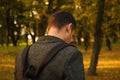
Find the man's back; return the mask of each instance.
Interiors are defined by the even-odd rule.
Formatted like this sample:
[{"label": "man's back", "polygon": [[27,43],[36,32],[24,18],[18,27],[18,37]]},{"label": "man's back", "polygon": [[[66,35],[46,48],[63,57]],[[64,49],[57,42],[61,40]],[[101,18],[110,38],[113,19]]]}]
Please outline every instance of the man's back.
[{"label": "man's back", "polygon": [[[60,11],[53,14],[49,17],[48,24],[46,31],[47,35],[51,35],[49,36],[45,36],[41,38],[35,43],[31,46],[29,51],[28,58],[28,63],[35,66],[35,69],[38,69],[40,64],[46,60],[42,58],[50,55],[46,54],[54,47],[59,44],[62,43],[66,43],[68,44],[72,42],[74,34],[76,27],[76,22],[73,16],[73,15],[68,12],[64,11]],[[57,54],[50,62],[40,73],[38,79],[39,80],[85,80],[84,75],[84,71],[82,55],[76,48],[72,46],[68,46],[57,53]],[[15,68],[16,76],[17,80],[23,80],[22,76],[23,74],[23,68],[24,62],[22,62],[22,55],[20,54],[17,56]]]},{"label": "man's back", "polygon": [[[69,46],[65,48],[58,53],[51,61],[42,71],[39,75],[38,80],[85,80],[84,77],[84,70],[83,66],[82,55],[76,48],[72,46]],[[29,55],[28,56],[29,64],[35,65],[36,69],[38,69],[44,55],[45,56],[50,56],[45,54],[47,53],[55,46],[61,43],[64,43],[64,41],[58,38],[51,36],[46,36],[41,38],[38,41],[30,47]],[[18,59],[21,59],[19,58],[17,58],[16,63],[16,67],[19,63],[19,67],[24,67],[20,63]],[[18,55],[18,57],[22,56],[20,55]],[[20,80],[19,78],[18,80]]]}]

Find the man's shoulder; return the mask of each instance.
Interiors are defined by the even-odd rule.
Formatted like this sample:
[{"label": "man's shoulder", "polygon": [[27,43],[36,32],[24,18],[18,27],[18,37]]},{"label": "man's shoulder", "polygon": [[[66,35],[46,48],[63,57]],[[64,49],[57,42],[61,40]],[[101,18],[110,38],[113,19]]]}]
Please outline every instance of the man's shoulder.
[{"label": "man's shoulder", "polygon": [[60,55],[61,54],[67,57],[78,56],[82,56],[82,53],[74,46],[68,46],[66,47],[60,51]]},{"label": "man's shoulder", "polygon": [[78,49],[77,47],[71,45],[67,47],[63,50],[65,50],[70,53],[81,53]]}]

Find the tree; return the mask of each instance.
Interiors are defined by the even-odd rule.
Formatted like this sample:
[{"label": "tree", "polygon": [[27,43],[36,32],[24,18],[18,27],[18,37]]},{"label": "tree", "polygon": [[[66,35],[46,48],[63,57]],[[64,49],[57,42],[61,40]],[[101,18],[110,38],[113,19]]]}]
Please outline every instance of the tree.
[{"label": "tree", "polygon": [[[98,12],[101,12],[99,11],[98,10],[98,5],[100,3],[100,5],[103,1],[103,0],[100,2],[100,0],[98,4],[98,1],[99,0],[74,0],[75,2],[75,6],[74,15],[77,21],[77,37],[78,43],[80,43],[80,39],[81,37],[83,38],[87,31],[87,35],[89,32],[90,38],[91,40],[93,36],[96,42],[95,35],[97,35],[97,32],[95,27],[100,26],[100,25],[102,21],[102,27],[100,27],[100,34],[99,33],[99,29],[98,32],[98,36],[99,36],[101,37],[101,39],[98,37],[100,40],[99,42],[98,40],[98,44],[100,42],[99,46],[98,45],[95,41],[94,44],[93,49],[91,60],[90,68],[89,70],[90,74],[95,71],[96,74],[96,68],[98,60],[99,53],[101,48],[102,38],[103,38],[107,35],[108,36],[114,40],[116,42],[117,38],[118,39],[120,32],[120,7],[119,3],[120,5],[120,0],[110,0],[112,1],[106,0],[104,2],[106,3],[104,3],[105,5],[100,8],[103,8],[104,9],[103,13],[104,15],[102,16],[104,16],[101,22],[98,25],[98,19],[100,16],[98,18]],[[99,47],[98,50],[96,50],[96,47]],[[95,59],[93,61],[93,57],[97,59]],[[97,25],[94,27],[92,26]],[[94,45],[97,44],[97,46]],[[91,69],[95,68],[94,69],[94,70]],[[96,6],[97,4],[97,8]],[[97,19],[96,17],[97,15]]]},{"label": "tree", "polygon": [[3,16],[1,20],[2,20],[2,26],[4,27],[5,37],[6,42],[6,46],[10,46],[9,45],[10,40],[12,40],[14,46],[18,45],[17,44],[17,42],[19,38],[21,33],[20,34],[21,30],[21,26],[19,22],[16,21],[19,21],[19,18],[17,17],[21,16],[21,15],[23,11],[23,7],[24,7],[22,3],[20,2],[22,1],[12,0],[2,0],[0,4],[0,9],[1,7],[2,12],[1,12]]},{"label": "tree", "polygon": [[94,41],[92,54],[91,59],[90,65],[88,73],[90,75],[96,75],[96,67],[98,62],[98,58],[101,48],[103,35],[102,32],[102,27],[101,29],[102,25],[102,24],[104,12],[105,0],[98,0],[97,2],[98,6],[97,4],[98,10],[98,11],[97,15],[98,13],[95,26],[95,28]]},{"label": "tree", "polygon": [[[80,38],[84,38],[85,41],[86,35],[90,34],[89,35],[90,39],[92,35],[93,36],[94,31],[94,27],[93,27],[95,23],[93,22],[97,19],[95,18],[96,16],[96,5],[95,7],[96,3],[96,0],[75,0],[75,9],[74,7],[75,11],[74,9],[74,15],[77,21],[77,39],[78,43],[82,43],[80,42]],[[85,46],[88,47],[88,45]]]},{"label": "tree", "polygon": [[40,36],[39,37],[44,35],[46,31],[47,23],[49,15],[50,15],[55,12],[59,10],[70,10],[68,11],[72,12],[72,10],[71,6],[73,2],[73,0],[68,1],[62,0],[61,1],[57,0],[47,0],[49,1],[45,0],[20,0],[25,4],[26,4],[28,5],[25,5],[26,11],[25,17],[25,21],[26,29],[27,27],[26,33],[31,35],[33,43],[35,42],[35,40],[36,36]]},{"label": "tree", "polygon": [[[27,35],[31,35],[33,44],[35,42],[35,38],[38,36],[43,36],[45,33],[45,29],[46,31],[48,17],[53,13],[59,10],[64,10],[68,11],[74,15],[76,20],[77,20],[77,39],[79,44],[81,43],[80,40],[81,37],[85,39],[87,34],[89,34],[90,40],[93,35],[95,31],[93,26],[95,25],[97,9],[96,8],[97,0],[68,0],[70,1],[62,0],[1,0],[0,3],[0,15],[3,15],[1,16],[0,17],[0,25],[2,25],[2,28],[4,33],[5,41],[8,47],[9,42],[13,41],[11,42],[15,45],[16,45],[21,36],[21,31],[23,29],[24,29]],[[118,0],[112,0],[110,1],[106,0],[105,11],[104,16],[105,16],[104,18],[102,30],[104,36],[107,35],[115,41],[113,42],[116,42],[119,36],[118,36],[120,32],[120,14],[119,16],[120,12],[119,10],[120,4],[119,6],[120,1]],[[16,24],[13,23],[16,21]],[[22,36],[26,36],[24,35],[26,34],[22,35]],[[87,45],[86,45],[87,47],[89,46]],[[0,33],[2,33],[1,31]],[[27,36],[26,37],[27,39]]]},{"label": "tree", "polygon": [[0,42],[1,46],[4,46],[4,38],[5,34],[4,36],[5,32],[4,34],[4,29],[2,25],[0,23],[0,32],[3,32],[1,33],[0,34]]}]

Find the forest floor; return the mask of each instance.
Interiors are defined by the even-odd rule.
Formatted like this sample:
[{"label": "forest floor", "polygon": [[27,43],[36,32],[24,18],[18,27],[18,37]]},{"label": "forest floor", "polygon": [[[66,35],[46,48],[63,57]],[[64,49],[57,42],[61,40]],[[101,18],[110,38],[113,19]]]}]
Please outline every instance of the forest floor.
[{"label": "forest floor", "polygon": [[[80,49],[83,54],[84,64],[85,70],[86,80],[120,80],[120,46],[114,46],[112,50],[113,51],[109,51],[105,48],[102,48],[101,52],[100,52],[98,64],[97,69],[97,76],[88,76],[87,74],[88,70],[91,57],[92,50],[90,49],[87,51],[82,50],[84,49]],[[19,47],[0,47],[0,80],[14,80],[14,67],[15,57],[18,52],[24,48],[25,47],[21,47],[17,46]]]},{"label": "forest floor", "polygon": [[103,48],[100,53],[99,57],[98,61],[99,59],[97,67],[97,76],[89,76],[87,75],[89,66],[90,63],[92,50],[84,51],[82,50],[84,62],[85,71],[86,75],[86,80],[120,80],[120,47],[115,47],[111,50],[113,51],[108,51],[107,49]]}]

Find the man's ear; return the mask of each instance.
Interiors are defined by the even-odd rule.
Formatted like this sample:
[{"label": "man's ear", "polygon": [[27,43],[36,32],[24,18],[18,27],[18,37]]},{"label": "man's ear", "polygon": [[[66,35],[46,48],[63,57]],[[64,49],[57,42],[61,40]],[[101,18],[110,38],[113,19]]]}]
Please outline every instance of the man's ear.
[{"label": "man's ear", "polygon": [[48,26],[46,30],[47,33],[50,29],[50,26]]},{"label": "man's ear", "polygon": [[66,28],[67,33],[68,32],[71,32],[72,30],[72,23],[69,23]]}]

